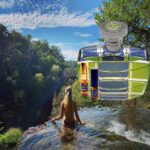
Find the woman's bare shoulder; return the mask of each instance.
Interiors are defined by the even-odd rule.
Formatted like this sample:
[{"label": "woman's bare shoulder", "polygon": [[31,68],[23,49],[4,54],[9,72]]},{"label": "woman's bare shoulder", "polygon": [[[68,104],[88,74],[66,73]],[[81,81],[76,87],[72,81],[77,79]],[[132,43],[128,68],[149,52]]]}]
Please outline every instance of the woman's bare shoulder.
[{"label": "woman's bare shoulder", "polygon": [[59,105],[64,106],[64,101],[61,101],[61,104]]}]

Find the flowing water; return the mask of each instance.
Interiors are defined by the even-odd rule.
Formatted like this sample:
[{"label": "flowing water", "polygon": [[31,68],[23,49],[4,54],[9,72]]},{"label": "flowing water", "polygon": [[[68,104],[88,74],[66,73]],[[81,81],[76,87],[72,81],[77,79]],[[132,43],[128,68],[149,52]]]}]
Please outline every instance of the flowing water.
[{"label": "flowing water", "polygon": [[50,123],[52,122],[47,122],[46,126],[34,127],[28,129],[24,134],[22,139],[22,143],[19,148],[21,150],[55,150],[59,149],[66,150],[95,150],[100,149],[105,150],[109,149],[116,150],[135,150],[133,149],[142,150],[150,149],[150,110],[142,110],[142,109],[115,107],[117,108],[86,108],[79,110],[79,114],[82,120],[86,121],[86,125],[84,126],[77,125],[76,129],[72,130],[73,129],[64,129],[61,124],[61,121],[58,121],[56,126]]}]

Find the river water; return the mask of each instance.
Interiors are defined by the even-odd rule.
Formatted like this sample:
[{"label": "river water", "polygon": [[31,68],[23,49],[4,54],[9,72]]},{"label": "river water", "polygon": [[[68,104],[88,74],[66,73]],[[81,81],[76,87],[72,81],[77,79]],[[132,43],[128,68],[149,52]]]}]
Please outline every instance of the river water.
[{"label": "river water", "polygon": [[23,134],[22,143],[19,147],[20,150],[55,150],[59,149],[64,150],[81,150],[79,149],[88,150],[95,150],[100,149],[105,150],[109,149],[116,150],[135,150],[133,149],[140,150],[150,150],[150,110],[145,110],[134,108],[122,107],[118,107],[110,108],[106,107],[104,108],[85,108],[80,110],[79,113],[81,119],[85,121],[87,125],[83,126],[77,125],[76,129],[72,130],[73,129],[64,129],[61,124],[61,121],[58,121],[56,126],[50,123],[52,122],[47,122],[45,126],[32,127]]}]

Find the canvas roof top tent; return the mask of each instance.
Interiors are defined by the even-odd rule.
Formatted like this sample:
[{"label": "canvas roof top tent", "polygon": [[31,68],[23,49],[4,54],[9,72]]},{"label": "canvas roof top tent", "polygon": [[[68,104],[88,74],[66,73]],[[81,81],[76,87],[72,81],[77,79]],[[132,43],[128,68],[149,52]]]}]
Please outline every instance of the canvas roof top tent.
[{"label": "canvas roof top tent", "polygon": [[131,99],[142,96],[146,89],[148,83],[149,75],[148,66],[149,68],[149,63],[147,60],[147,55],[146,50],[141,50],[143,49],[123,45],[123,37],[127,35],[127,24],[122,22],[114,21],[109,21],[101,24],[100,29],[103,36],[105,40],[105,44],[103,46],[99,45],[91,46],[82,48],[79,50],[78,61],[78,76],[80,81],[81,87],[81,95],[86,96],[91,96],[91,98],[105,100],[124,100]]}]

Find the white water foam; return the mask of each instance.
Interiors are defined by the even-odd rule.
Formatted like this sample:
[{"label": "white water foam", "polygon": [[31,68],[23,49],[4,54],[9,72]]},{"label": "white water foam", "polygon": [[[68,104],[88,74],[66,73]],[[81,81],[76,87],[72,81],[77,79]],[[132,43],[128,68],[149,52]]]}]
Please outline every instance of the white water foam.
[{"label": "white water foam", "polygon": [[109,131],[114,132],[119,135],[123,136],[132,141],[137,141],[135,142],[143,143],[149,145],[150,145],[150,134],[143,130],[141,130],[137,132],[136,130],[132,129],[126,129],[126,125],[120,123],[112,120],[110,123],[110,126],[108,128]]}]

